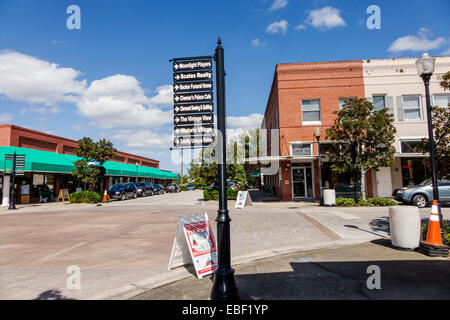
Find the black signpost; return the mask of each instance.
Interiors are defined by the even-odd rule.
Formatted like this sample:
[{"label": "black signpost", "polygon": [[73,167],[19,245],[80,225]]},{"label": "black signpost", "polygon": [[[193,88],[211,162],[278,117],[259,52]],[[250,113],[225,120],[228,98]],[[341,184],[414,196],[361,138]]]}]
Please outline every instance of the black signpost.
[{"label": "black signpost", "polygon": [[[173,64],[174,98],[174,147],[170,150],[198,147],[202,148],[214,142],[214,129],[213,125],[214,117],[212,73],[212,56],[204,56],[202,57],[176,58],[171,60]],[[219,174],[219,208],[216,220],[217,228],[218,267],[214,274],[214,282],[211,293],[211,300],[234,300],[238,298],[237,289],[234,278],[234,271],[231,267],[230,236],[230,219],[227,207],[226,147],[226,128],[224,52],[219,38],[214,57],[216,64],[217,119],[218,127],[218,133],[216,150]]]},{"label": "black signpost", "polygon": [[17,155],[15,151],[14,154],[6,154],[5,157],[5,168],[7,167],[6,165],[6,161],[11,161],[12,163],[11,180],[11,185],[12,185],[10,193],[9,205],[8,210],[12,210],[16,209],[15,202],[15,187],[14,189],[15,181],[15,176],[18,175],[22,175],[24,174],[25,166],[25,155]]}]

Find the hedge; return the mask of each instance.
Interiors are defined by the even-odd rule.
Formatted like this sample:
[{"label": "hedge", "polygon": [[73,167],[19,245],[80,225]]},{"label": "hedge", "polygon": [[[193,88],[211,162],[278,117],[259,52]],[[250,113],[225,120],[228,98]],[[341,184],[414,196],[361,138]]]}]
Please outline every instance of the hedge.
[{"label": "hedge", "polygon": [[[205,190],[204,189],[203,194],[204,201],[215,200],[219,200],[219,195],[218,190]],[[236,200],[238,192],[239,191],[229,188],[228,188],[227,192],[227,196],[228,200]]]},{"label": "hedge", "polygon": [[395,201],[391,199],[385,198],[370,198],[366,200],[359,199],[357,204],[354,199],[355,198],[350,198],[338,197],[336,200],[336,206],[339,207],[352,207],[359,206],[357,207],[376,206],[395,206],[399,204]]},{"label": "hedge", "polygon": [[[98,203],[102,201],[102,196],[96,192],[92,191],[78,191],[80,192],[75,192],[70,194],[70,202],[73,203]],[[109,197],[108,195],[108,199],[109,201]]]}]

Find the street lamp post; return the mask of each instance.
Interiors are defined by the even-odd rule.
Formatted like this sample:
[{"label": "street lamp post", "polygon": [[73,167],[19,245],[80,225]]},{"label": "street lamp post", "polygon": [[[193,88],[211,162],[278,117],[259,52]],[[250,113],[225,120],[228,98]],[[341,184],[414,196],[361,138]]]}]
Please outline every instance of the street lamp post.
[{"label": "street lamp post", "polygon": [[15,183],[16,167],[16,163],[17,157],[16,152],[14,152],[13,159],[13,168],[11,176],[11,183],[10,200],[8,210],[14,210],[16,209],[15,202]]},{"label": "street lamp post", "polygon": [[419,75],[423,80],[425,87],[426,101],[427,113],[427,117],[429,140],[429,152],[431,165],[432,177],[433,195],[433,199],[437,201],[439,210],[440,222],[442,227],[442,215],[439,204],[439,193],[437,184],[436,165],[434,147],[434,137],[432,123],[432,108],[430,99],[429,86],[430,79],[434,71],[435,67],[435,59],[427,54],[429,53],[424,53],[416,62],[417,71]]},{"label": "street lamp post", "polygon": [[320,128],[316,126],[314,134],[317,140],[318,152],[318,176],[319,180],[320,196],[320,206],[323,206],[324,204],[323,199],[322,180],[321,167],[320,148]]},{"label": "street lamp post", "polygon": [[219,177],[219,208],[216,220],[217,227],[218,267],[214,275],[214,283],[212,288],[211,297],[212,300],[234,300],[238,298],[234,275],[234,271],[231,267],[230,236],[230,220],[227,207],[227,190],[226,167],[226,133],[225,86],[224,51],[219,37],[217,48],[215,52],[216,70],[217,110],[218,144],[216,149],[217,153]]}]

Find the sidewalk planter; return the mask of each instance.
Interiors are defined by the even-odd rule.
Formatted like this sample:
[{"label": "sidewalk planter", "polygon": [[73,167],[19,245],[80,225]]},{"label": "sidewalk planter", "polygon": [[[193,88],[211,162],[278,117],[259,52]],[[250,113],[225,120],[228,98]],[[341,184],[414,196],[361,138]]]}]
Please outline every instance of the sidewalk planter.
[{"label": "sidewalk planter", "polygon": [[421,223],[419,209],[415,206],[398,206],[389,208],[389,218],[391,241],[393,246],[399,248],[412,250],[419,247],[420,237]]},{"label": "sidewalk planter", "polygon": [[324,189],[323,192],[323,198],[324,206],[335,206],[336,204],[336,193],[334,189]]}]

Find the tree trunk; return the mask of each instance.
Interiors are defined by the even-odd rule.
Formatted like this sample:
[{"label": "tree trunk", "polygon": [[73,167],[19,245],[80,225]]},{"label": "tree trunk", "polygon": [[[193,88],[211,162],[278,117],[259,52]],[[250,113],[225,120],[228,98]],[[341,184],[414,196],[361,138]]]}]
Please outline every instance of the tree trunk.
[{"label": "tree trunk", "polygon": [[367,200],[366,191],[366,172],[364,168],[362,168],[361,171],[361,194],[362,200]]}]

